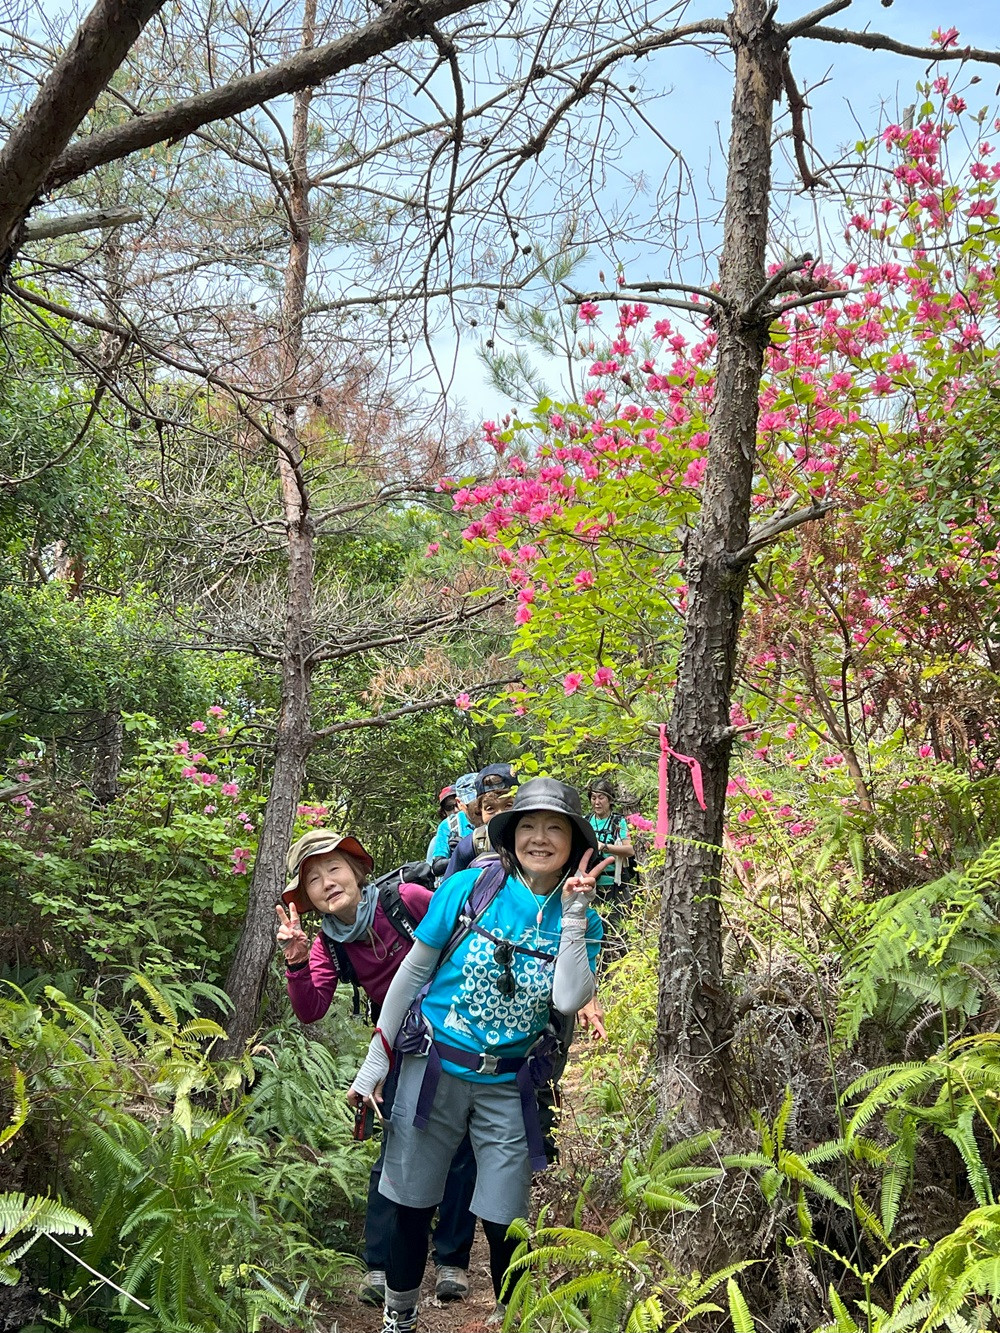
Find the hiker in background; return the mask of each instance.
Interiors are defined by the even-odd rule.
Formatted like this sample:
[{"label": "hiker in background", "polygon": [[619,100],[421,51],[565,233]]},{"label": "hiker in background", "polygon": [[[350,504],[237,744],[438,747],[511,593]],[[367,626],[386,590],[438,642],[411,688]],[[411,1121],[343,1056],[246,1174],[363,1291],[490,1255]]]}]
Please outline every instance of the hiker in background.
[{"label": "hiker in background", "polygon": [[428,845],[426,861],[432,865],[436,858],[449,857],[461,838],[472,831],[472,825],[466,815],[456,784],[444,787],[439,794],[439,823]]},{"label": "hiker in background", "polygon": [[625,819],[613,809],[616,799],[615,788],[608,778],[602,777],[592,781],[587,788],[593,814],[588,818],[597,838],[599,854],[603,857],[614,857],[609,870],[601,875],[597,882],[598,899],[608,904],[609,909],[606,920],[614,924],[621,916],[623,907],[628,895],[632,874],[631,864],[635,854]]},{"label": "hiker in background", "polygon": [[348,1095],[351,1105],[377,1104],[391,1063],[398,1075],[381,1190],[398,1202],[389,1256],[383,1329],[388,1333],[414,1333],[432,1213],[443,1191],[449,1160],[466,1132],[471,1134],[479,1169],[471,1209],[482,1220],[490,1251],[490,1268],[500,1316],[503,1312],[506,1276],[517,1241],[506,1236],[513,1219],[528,1216],[531,1171],[546,1166],[533,1089],[548,1078],[556,1039],[546,1033],[551,1005],[562,1014],[573,1014],[592,997],[602,924],[590,905],[603,864],[589,868],[597,843],[575,790],[549,778],[537,778],[521,786],[510,809],[494,815],[488,826],[490,842],[501,858],[499,864],[454,875],[439,889],[385,1001],[369,1051]]},{"label": "hiker in background", "polygon": [[442,879],[481,862],[480,857],[493,855],[488,839],[487,825],[494,814],[510,807],[513,798],[512,792],[516,785],[516,778],[510,764],[497,763],[486,766],[475,778],[474,790],[477,812],[481,823],[461,839],[452,853]]},{"label": "hiker in background", "polygon": [[[372,884],[373,860],[357,839],[324,829],[313,829],[292,845],[287,857],[288,884],[276,909],[278,918],[277,942],[285,957],[287,990],[294,1012],[303,1023],[313,1023],[325,1015],[341,980],[351,982],[368,994],[375,1022],[389,986],[412,944],[414,930],[425,915],[433,897],[429,888],[385,878]],[[435,1232],[436,1295],[443,1300],[463,1298],[469,1292],[468,1267],[477,1219],[468,1211],[475,1183],[475,1160],[467,1138],[452,1162]],[[389,1239],[396,1206],[378,1191],[383,1159],[381,1154],[370,1175],[365,1227],[365,1273],[358,1296],[368,1304],[383,1304]],[[301,914],[314,910],[321,916],[321,928],[312,944],[301,924]]]}]

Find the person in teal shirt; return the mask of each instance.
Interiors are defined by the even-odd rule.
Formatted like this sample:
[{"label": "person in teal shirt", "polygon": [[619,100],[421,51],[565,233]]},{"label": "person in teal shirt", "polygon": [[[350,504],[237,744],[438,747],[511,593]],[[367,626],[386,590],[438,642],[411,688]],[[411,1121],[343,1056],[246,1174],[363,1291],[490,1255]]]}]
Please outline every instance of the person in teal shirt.
[{"label": "person in teal shirt", "polygon": [[612,915],[619,914],[621,905],[627,895],[629,861],[635,856],[625,819],[614,812],[615,790],[608,778],[597,778],[590,783],[588,790],[592,813],[588,820],[597,838],[599,856],[614,858],[608,870],[600,876],[597,882],[598,897],[612,904]]}]

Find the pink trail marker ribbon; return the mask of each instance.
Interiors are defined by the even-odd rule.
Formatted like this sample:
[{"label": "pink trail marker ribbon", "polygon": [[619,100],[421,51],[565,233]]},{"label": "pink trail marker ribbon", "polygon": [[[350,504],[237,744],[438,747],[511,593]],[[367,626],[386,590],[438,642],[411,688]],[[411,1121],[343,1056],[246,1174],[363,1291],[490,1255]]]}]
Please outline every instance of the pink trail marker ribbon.
[{"label": "pink trail marker ribbon", "polygon": [[667,737],[665,724],[659,724],[660,753],[658,772],[659,786],[656,828],[654,847],[658,849],[665,847],[669,829],[669,821],[667,797],[668,758],[672,757],[689,768],[695,796],[701,808],[706,809],[702,769],[700,763],[696,758],[682,754],[670,747]]}]

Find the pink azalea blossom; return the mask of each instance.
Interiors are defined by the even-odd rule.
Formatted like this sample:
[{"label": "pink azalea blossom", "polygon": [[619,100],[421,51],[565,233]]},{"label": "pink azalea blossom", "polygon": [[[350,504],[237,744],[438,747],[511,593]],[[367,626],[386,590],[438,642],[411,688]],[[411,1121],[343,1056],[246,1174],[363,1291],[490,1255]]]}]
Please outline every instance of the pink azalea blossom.
[{"label": "pink azalea blossom", "polygon": [[526,604],[521,604],[517,609],[514,618],[516,624],[521,625],[529,623],[531,621],[533,614],[531,607]]},{"label": "pink azalea blossom", "polygon": [[440,549],[440,544],[436,542],[432,542],[427,545],[425,552],[425,557],[431,557],[437,555]]},{"label": "pink azalea blossom", "polygon": [[955,27],[951,27],[943,30],[939,29],[932,32],[931,37],[933,43],[940,46],[944,49],[956,45],[959,34],[959,30]]},{"label": "pink azalea blossom", "polygon": [[221,706],[217,705],[209,706],[208,712],[209,716],[217,718],[224,716],[226,710]]},{"label": "pink azalea blossom", "polygon": [[213,804],[207,804],[204,808],[203,813],[210,815],[216,813],[217,807]]},{"label": "pink azalea blossom", "polygon": [[568,696],[576,692],[584,682],[584,678],[582,674],[578,672],[571,672],[566,674],[563,681],[564,693]]},{"label": "pink azalea blossom", "polygon": [[463,692],[455,697],[455,707],[460,710],[465,711],[471,707],[472,699],[467,693]]},{"label": "pink azalea blossom", "polygon": [[918,752],[919,758],[926,759],[933,757],[933,749],[931,745],[927,744],[924,744],[919,747]]},{"label": "pink azalea blossom", "polygon": [[588,301],[583,301],[578,309],[578,318],[584,323],[588,325],[598,318],[600,313],[600,309],[595,303]]},{"label": "pink azalea blossom", "polygon": [[189,766],[182,769],[181,774],[182,778],[190,779],[195,778],[198,774],[198,769]]},{"label": "pink azalea blossom", "polygon": [[573,581],[575,586],[580,589],[590,588],[594,586],[594,576],[592,571],[585,569],[579,571],[575,576]]},{"label": "pink azalea blossom", "polygon": [[175,743],[173,748],[176,755],[184,756],[188,755],[190,747],[188,741],[183,739],[176,742]]},{"label": "pink azalea blossom", "polygon": [[222,784],[219,791],[224,795],[235,798],[239,793],[239,785],[235,782],[231,781]]},{"label": "pink azalea blossom", "polygon": [[190,725],[190,730],[197,733],[203,733],[207,730],[207,726],[205,722],[201,720],[195,720]]},{"label": "pink azalea blossom", "polygon": [[650,831],[654,828],[654,824],[649,820],[637,813],[632,813],[625,816],[626,822],[632,826],[642,831]]},{"label": "pink azalea blossom", "polygon": [[610,686],[614,681],[614,673],[612,669],[607,667],[602,666],[597,669],[594,676],[594,685],[600,688]]}]

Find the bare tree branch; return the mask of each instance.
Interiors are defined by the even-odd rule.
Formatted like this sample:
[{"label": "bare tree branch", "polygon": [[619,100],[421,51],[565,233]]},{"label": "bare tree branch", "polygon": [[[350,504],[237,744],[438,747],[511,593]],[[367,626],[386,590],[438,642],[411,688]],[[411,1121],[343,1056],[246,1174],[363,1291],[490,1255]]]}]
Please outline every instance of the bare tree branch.
[{"label": "bare tree branch", "polygon": [[803,37],[839,44],[855,45],[871,51],[882,50],[931,61],[954,60],[1000,65],[1000,51],[968,47],[961,48],[923,47],[901,42],[886,35],[868,31],[861,32],[820,26],[815,26],[799,34]]},{"label": "bare tree branch", "polygon": [[786,49],[782,63],[782,78],[790,114],[795,158],[804,189],[810,190],[827,185],[827,181],[813,173],[806,158],[806,137],[804,113],[808,108],[805,100],[799,90],[792,73],[788,51]]},{"label": "bare tree branch", "polygon": [[60,217],[44,216],[25,224],[22,234],[23,242],[57,238],[66,235],[97,229],[108,229],[141,221],[143,216],[139,211],[122,207],[93,210]]},{"label": "bare tree branch", "polygon": [[461,624],[507,601],[505,595],[501,594],[474,605],[464,602],[457,610],[411,622],[397,632],[374,638],[358,635],[346,642],[322,645],[310,653],[310,661],[317,664],[343,659],[359,653],[412,642],[419,636],[448,625]]},{"label": "bare tree branch", "polygon": [[302,51],[259,72],[234,79],[220,87],[183,100],[163,110],[136,117],[121,126],[86,137],[69,148],[57,160],[45,180],[45,189],[50,192],[100,166],[161,142],[182,138],[211,122],[240,113],[271,99],[323,83],[329,78],[409,40],[426,35],[428,24],[472,7],[482,0],[428,0],[420,5],[408,0],[398,0],[368,25],[323,46]]},{"label": "bare tree branch", "polygon": [[794,38],[805,34],[824,19],[850,7],[854,0],[830,0],[830,2],[792,22],[784,25],[775,25],[776,36],[779,41],[788,42]]},{"label": "bare tree branch", "polygon": [[[434,698],[405,705],[391,711],[363,719],[354,719],[315,730],[310,734],[312,742],[343,732],[372,727],[382,726],[406,716],[447,706],[454,706],[456,695],[452,693],[438,696]],[[480,695],[493,689],[520,682],[520,675],[492,680],[475,685],[465,687],[465,692],[471,696]]]},{"label": "bare tree branch", "polygon": [[784,533],[810,521],[820,519],[835,506],[835,501],[831,500],[814,501],[811,505],[765,523],[750,531],[747,543],[737,551],[727,553],[725,563],[732,568],[738,568],[750,563],[763,548],[771,543]]},{"label": "bare tree branch", "polygon": [[165,0],[98,0],[42,86],[37,97],[0,152],[0,261],[8,260],[15,232],[37,197],[53,162],[65,147],[151,17],[161,8]]}]

